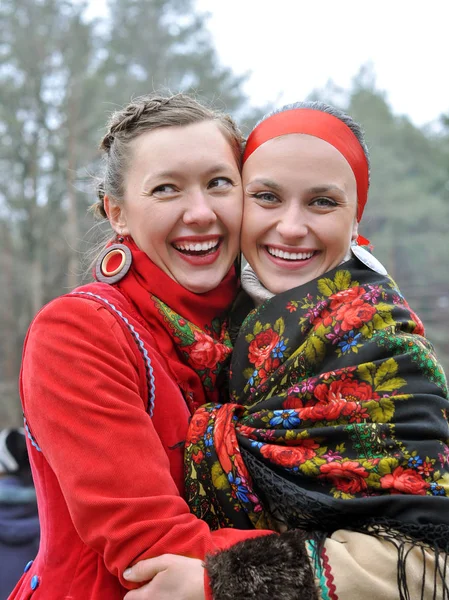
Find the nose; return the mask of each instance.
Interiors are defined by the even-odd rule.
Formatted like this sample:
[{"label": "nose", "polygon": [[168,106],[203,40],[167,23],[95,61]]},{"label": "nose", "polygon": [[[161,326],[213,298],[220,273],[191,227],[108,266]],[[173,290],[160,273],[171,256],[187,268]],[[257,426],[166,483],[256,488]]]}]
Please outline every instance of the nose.
[{"label": "nose", "polygon": [[197,225],[201,227],[209,226],[215,222],[217,218],[211,199],[202,190],[198,190],[191,193],[187,199],[187,206],[183,216],[183,222],[187,225]]},{"label": "nose", "polygon": [[292,203],[280,216],[276,228],[278,233],[285,242],[293,242],[306,236],[308,232],[308,227],[306,214],[296,203]]}]

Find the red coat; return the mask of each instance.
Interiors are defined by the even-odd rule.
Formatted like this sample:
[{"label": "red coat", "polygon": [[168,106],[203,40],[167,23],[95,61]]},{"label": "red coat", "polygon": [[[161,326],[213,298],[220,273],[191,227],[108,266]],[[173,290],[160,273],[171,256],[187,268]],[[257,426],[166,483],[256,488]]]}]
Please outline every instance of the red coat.
[{"label": "red coat", "polygon": [[[101,296],[121,312],[127,323],[106,303],[92,296],[70,295],[56,299],[40,311],[31,326],[25,343],[21,380],[21,395],[29,436],[29,450],[38,499],[41,528],[41,543],[38,555],[9,599],[76,600],[120,600],[131,586],[120,577],[126,567],[141,559],[170,552],[203,559],[206,553],[265,532],[225,529],[211,533],[205,523],[193,516],[183,498],[183,447],[190,414],[180,388],[198,390],[192,370],[186,368],[184,381],[176,381],[172,365],[176,351],[159,332],[159,324],[145,322],[124,297],[130,292],[118,285],[95,283],[76,290]],[[148,391],[151,383],[142,352],[131,332],[133,327],[150,358],[154,380],[154,413],[151,418],[147,409]],[[178,285],[165,276],[164,286]]]}]

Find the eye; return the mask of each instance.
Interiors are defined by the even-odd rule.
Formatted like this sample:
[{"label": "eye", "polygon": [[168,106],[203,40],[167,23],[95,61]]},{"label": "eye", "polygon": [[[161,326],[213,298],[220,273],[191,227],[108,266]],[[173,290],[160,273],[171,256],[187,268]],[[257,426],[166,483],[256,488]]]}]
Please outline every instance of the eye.
[{"label": "eye", "polygon": [[234,184],[233,183],[229,178],[223,177],[216,177],[210,181],[208,185],[208,189],[216,188],[217,189],[226,189],[230,186]]},{"label": "eye", "polygon": [[312,200],[310,204],[319,208],[329,208],[338,206],[338,203],[333,199],[326,197],[320,197]]},{"label": "eye", "polygon": [[270,205],[274,204],[279,201],[279,200],[276,195],[271,192],[266,191],[268,192],[261,192],[250,194],[249,195],[259,201],[260,203],[265,204],[270,204]]},{"label": "eye", "polygon": [[151,195],[169,195],[175,193],[177,190],[175,186],[171,184],[162,184],[157,186],[151,191]]}]

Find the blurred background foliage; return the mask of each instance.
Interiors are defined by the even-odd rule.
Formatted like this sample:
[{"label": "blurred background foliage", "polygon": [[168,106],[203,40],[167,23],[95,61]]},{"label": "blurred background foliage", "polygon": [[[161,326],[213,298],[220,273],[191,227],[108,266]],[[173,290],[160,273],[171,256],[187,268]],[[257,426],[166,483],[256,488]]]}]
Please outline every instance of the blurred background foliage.
[{"label": "blurred background foliage", "polygon": [[[101,168],[98,146],[108,115],[135,96],[161,88],[194,92],[199,98],[233,114],[246,132],[269,107],[253,107],[242,91],[246,76],[237,76],[219,62],[207,25],[207,16],[197,12],[193,0],[109,0],[106,16],[86,19],[87,3],[67,0],[2,0],[0,7],[0,133],[2,142],[0,153],[0,427],[21,424],[17,385],[23,340],[30,321],[43,304],[85,280],[85,253],[100,235],[87,209],[95,200],[93,177]],[[314,90],[309,97],[326,101],[347,110],[365,129],[372,159],[372,186],[361,232],[373,242],[376,256],[383,262],[421,318],[445,368],[449,371],[449,274],[447,229],[449,222],[449,114],[442,115],[437,127],[417,128],[406,117],[394,115],[383,92],[376,89],[374,68],[369,64],[362,67],[349,90],[338,89],[331,81],[324,89]]]}]

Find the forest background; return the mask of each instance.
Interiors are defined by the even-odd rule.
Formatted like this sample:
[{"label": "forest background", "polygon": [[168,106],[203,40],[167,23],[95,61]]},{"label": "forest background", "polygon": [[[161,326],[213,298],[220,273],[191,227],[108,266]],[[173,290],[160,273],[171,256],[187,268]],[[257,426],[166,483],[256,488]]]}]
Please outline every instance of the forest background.
[{"label": "forest background", "polygon": [[[195,10],[194,0],[108,0],[108,16],[86,19],[87,2],[59,0],[2,0],[0,4],[0,333],[0,427],[21,424],[18,384],[22,345],[30,321],[43,304],[88,279],[86,253],[106,231],[101,224],[94,226],[88,208],[95,200],[95,175],[102,169],[98,146],[108,115],[134,97],[162,87],[196,93],[199,98],[235,115],[246,134],[254,123],[271,106],[252,107],[242,88],[246,78],[221,65],[206,25],[206,16]],[[448,374],[449,370],[449,271],[447,230],[449,222],[449,112],[440,116],[437,127],[416,127],[407,117],[394,115],[385,94],[376,88],[374,67],[365,64],[347,90],[337,89],[331,81],[325,88],[314,90],[310,96],[340,106],[358,120],[366,131],[372,158],[372,186],[361,232],[373,242],[376,256],[385,264],[413,308],[418,312]]]}]

